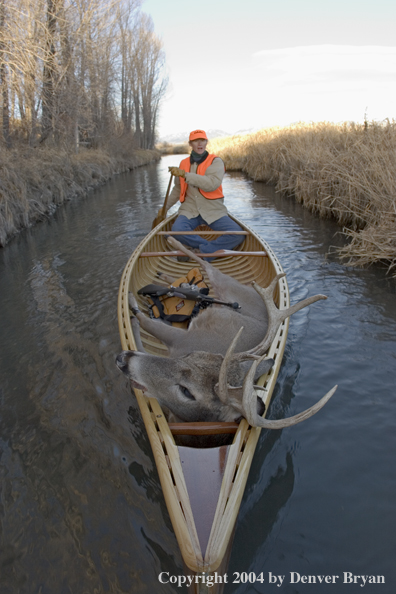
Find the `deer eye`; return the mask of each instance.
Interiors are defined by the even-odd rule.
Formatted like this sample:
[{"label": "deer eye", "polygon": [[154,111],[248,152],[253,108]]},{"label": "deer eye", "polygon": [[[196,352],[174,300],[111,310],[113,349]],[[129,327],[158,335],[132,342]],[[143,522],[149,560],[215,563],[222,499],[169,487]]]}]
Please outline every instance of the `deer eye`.
[{"label": "deer eye", "polygon": [[191,400],[195,400],[195,398],[189,390],[185,387],[180,385],[180,387],[179,385],[181,391],[185,397]]}]

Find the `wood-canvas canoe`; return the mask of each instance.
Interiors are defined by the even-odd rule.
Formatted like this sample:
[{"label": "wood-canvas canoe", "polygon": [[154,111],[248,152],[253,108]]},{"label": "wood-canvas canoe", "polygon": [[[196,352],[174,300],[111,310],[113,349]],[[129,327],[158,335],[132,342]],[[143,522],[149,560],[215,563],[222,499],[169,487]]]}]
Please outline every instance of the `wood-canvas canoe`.
[{"label": "wood-canvas canoe", "polygon": [[[244,418],[238,425],[233,423],[181,423],[169,424],[157,400],[145,397],[140,390],[134,390],[151,445],[164,496],[185,567],[185,572],[195,578],[189,592],[201,593],[207,591],[205,577],[216,572],[220,577],[226,570],[237,517],[256,446],[261,429],[250,426]],[[178,261],[166,241],[166,233],[171,231],[175,215],[161,223],[150,232],[138,246],[128,261],[121,279],[118,301],[118,316],[121,341],[123,350],[136,350],[131,324],[127,293],[133,292],[144,312],[148,308],[137,293],[142,286],[158,282],[157,272],[162,272],[176,279],[184,275],[195,263]],[[255,281],[265,288],[276,275],[283,272],[281,265],[269,245],[247,226],[233,217],[243,229],[245,238],[238,251],[212,261],[213,265],[245,285]],[[256,383],[266,389],[259,392],[268,410],[284,351],[288,329],[288,317],[280,326],[268,353],[275,362],[273,368]],[[204,434],[210,432],[230,433],[230,444],[213,448],[191,448],[177,445],[177,434]],[[143,346],[151,354],[167,357],[167,349],[160,341],[141,330]],[[279,309],[289,308],[289,294],[286,280],[284,276],[278,282],[275,301]],[[213,593],[222,591],[222,583],[208,589]],[[207,229],[205,237],[211,238]]]}]

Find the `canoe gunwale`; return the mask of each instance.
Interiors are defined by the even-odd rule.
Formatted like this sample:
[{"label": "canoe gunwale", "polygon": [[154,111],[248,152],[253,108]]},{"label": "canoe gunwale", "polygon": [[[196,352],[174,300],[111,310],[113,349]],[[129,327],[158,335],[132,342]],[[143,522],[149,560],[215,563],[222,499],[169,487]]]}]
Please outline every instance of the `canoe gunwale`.
[{"label": "canoe gunwale", "polygon": [[[178,448],[161,407],[156,399],[145,397],[141,391],[134,389],[135,393],[152,449],[166,503],[185,566],[192,572],[215,572],[221,565],[232,538],[249,471],[261,429],[252,427],[244,419],[239,423],[229,450],[217,506],[206,550],[202,553],[187,490]],[[170,226],[176,214],[161,223],[146,236],[137,247],[128,261],[121,278],[118,299],[118,319],[121,342],[123,350],[136,350],[130,319],[128,297],[133,272],[136,268],[142,270],[142,275],[149,275],[142,266],[148,259],[140,259],[140,255],[160,230],[161,234],[159,241],[165,241],[166,227]],[[270,372],[258,380],[258,385],[266,389],[259,394],[268,410],[285,347],[289,323],[288,318],[281,324],[267,355],[275,360],[274,365]],[[260,244],[268,256],[264,258],[273,268],[273,275],[284,272],[271,248],[252,230],[238,220],[237,221],[255,242]],[[289,294],[286,280],[284,276],[278,281],[277,304],[280,309],[289,308]],[[148,261],[152,270],[158,269],[161,258],[157,256]],[[230,265],[223,259],[222,264],[226,273]],[[253,257],[256,266],[260,266],[258,258]],[[240,256],[245,257],[242,250]],[[158,354],[164,351],[158,350]]]}]

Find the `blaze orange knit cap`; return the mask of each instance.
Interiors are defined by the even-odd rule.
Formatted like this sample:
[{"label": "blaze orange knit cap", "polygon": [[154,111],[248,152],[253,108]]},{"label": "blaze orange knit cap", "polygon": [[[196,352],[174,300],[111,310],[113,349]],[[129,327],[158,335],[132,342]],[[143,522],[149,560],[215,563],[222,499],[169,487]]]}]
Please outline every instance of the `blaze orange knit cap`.
[{"label": "blaze orange knit cap", "polygon": [[192,131],[189,136],[189,141],[191,141],[199,139],[204,139],[208,140],[208,139],[206,134],[204,130],[198,129],[193,131]]}]

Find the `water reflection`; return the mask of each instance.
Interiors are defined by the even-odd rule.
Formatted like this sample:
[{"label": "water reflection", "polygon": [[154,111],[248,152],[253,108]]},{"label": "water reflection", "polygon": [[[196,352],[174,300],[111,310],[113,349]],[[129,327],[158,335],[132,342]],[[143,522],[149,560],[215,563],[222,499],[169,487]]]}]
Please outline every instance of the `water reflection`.
[{"label": "water reflection", "polygon": [[[114,358],[120,349],[116,313],[117,293],[121,272],[131,252],[145,235],[164,197],[168,181],[167,164],[177,164],[179,157],[166,157],[162,162],[119,176],[80,202],[71,202],[51,219],[25,232],[0,252],[1,396],[0,438],[1,458],[1,593],[49,592],[158,592],[158,572],[182,573],[182,565],[141,418],[125,378],[115,369]],[[319,220],[289,199],[277,196],[272,188],[245,179],[242,174],[230,172],[225,179],[224,188],[230,210],[267,239],[286,270],[293,301],[318,292],[330,297],[293,316],[284,360],[270,413],[273,418],[297,413],[312,404],[337,382],[341,386],[331,402],[313,419],[283,432],[263,432],[252,468],[237,527],[230,571],[325,573],[385,574],[390,589],[380,588],[384,594],[393,591],[396,574],[388,554],[395,546],[395,476],[393,465],[396,442],[394,407],[396,324],[395,284],[378,266],[367,270],[345,269],[330,248],[341,241],[336,224]],[[228,592],[251,592],[248,586],[228,584]],[[284,587],[285,592],[305,592],[297,585]],[[175,592],[172,586],[163,584],[160,593]],[[267,585],[255,584],[255,592],[265,592]]]}]

